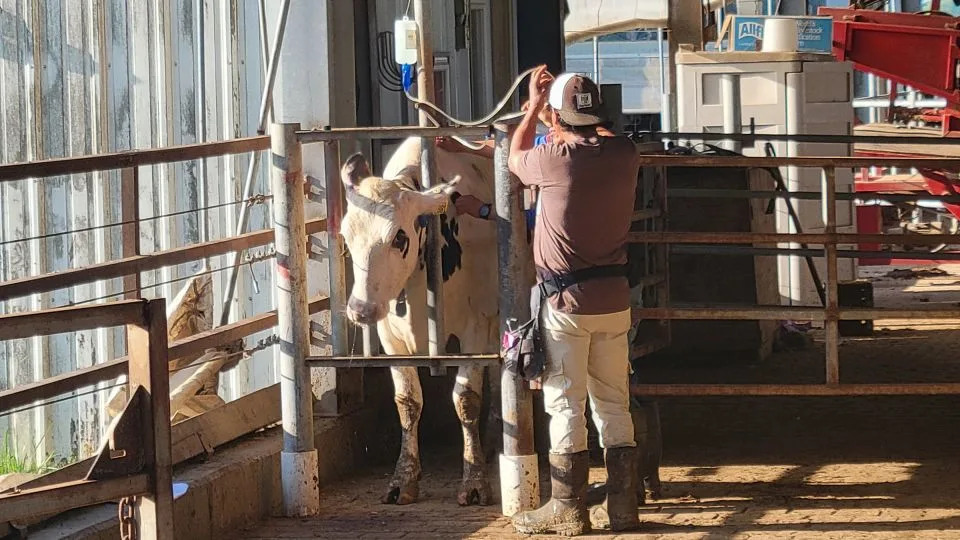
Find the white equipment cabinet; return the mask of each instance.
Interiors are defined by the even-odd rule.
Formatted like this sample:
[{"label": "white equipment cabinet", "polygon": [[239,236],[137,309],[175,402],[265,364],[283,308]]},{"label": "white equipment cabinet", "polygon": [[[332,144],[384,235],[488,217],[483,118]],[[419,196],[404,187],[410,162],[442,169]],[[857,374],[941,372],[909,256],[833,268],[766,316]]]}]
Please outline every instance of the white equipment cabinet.
[{"label": "white equipment cabinet", "polygon": [[[837,62],[830,55],[798,53],[727,52],[703,52],[681,51],[677,56],[679,132],[723,133],[723,107],[720,84],[721,74],[739,74],[743,133],[753,125],[756,133],[849,135],[852,131],[854,116],[852,105],[852,66],[846,62]],[[778,261],[778,278],[781,300],[784,305],[819,305],[819,298],[803,257],[779,256]],[[851,156],[851,144],[773,142],[776,155],[782,157],[825,156]],[[820,169],[781,167],[781,173],[790,191],[820,192],[822,179]],[[793,200],[804,232],[815,233],[824,231],[820,200]],[[838,233],[856,233],[854,201],[838,201]],[[796,232],[789,218],[785,201],[777,200],[776,232]],[[852,170],[838,169],[836,174],[837,192],[854,192],[854,183]],[[855,280],[857,271],[855,259],[839,259],[839,277],[841,281]],[[744,146],[743,153],[749,156],[764,156],[764,142],[759,142],[754,146]],[[826,275],[824,258],[815,258],[822,282]],[[841,249],[852,249],[856,246],[841,246]]]}]

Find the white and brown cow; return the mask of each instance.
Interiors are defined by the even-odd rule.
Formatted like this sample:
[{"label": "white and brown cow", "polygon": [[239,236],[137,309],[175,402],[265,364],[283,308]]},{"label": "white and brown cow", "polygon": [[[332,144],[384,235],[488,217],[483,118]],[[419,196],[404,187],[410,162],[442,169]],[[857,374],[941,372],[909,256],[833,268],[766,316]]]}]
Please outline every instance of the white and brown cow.
[{"label": "white and brown cow", "polygon": [[[453,190],[492,202],[494,193],[492,160],[471,155],[437,150],[437,170],[443,183],[427,191],[420,188],[420,140],[412,137],[399,146],[387,164],[382,177],[372,175],[366,160],[359,153],[348,159],[341,171],[349,205],[340,228],[352,258],[355,280],[348,304],[348,317],[357,324],[375,324],[386,354],[427,354],[426,278],[424,253],[426,236],[421,217],[441,212],[444,295],[444,328],[449,337],[457,339],[462,353],[489,353],[498,351],[498,294],[496,228],[494,222],[456,216],[449,197]],[[452,397],[463,431],[463,480],[457,494],[460,505],[493,502],[479,430],[483,376],[483,367],[460,367]],[[424,399],[416,367],[391,368],[402,431],[400,455],[384,502],[406,504],[416,501],[421,468],[418,444],[418,426]]]}]

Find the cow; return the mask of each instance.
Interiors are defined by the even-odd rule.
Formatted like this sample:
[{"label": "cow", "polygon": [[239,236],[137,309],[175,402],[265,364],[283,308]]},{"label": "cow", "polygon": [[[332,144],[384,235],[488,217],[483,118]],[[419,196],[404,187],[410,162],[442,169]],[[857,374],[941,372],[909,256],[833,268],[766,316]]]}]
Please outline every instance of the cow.
[{"label": "cow", "polygon": [[[413,137],[404,141],[389,159],[382,176],[374,176],[362,154],[351,155],[340,170],[347,197],[347,205],[340,229],[352,260],[354,281],[347,307],[347,316],[354,324],[375,325],[386,354],[427,354],[425,216],[440,214],[442,238],[442,270],[444,297],[444,327],[449,343],[458,342],[461,353],[488,353],[497,351],[499,333],[496,223],[456,214],[449,199],[454,191],[492,202],[494,191],[492,159],[437,149],[437,171],[442,182],[430,189],[423,189],[420,180],[421,139]],[[458,369],[452,399],[463,430],[463,470],[457,498],[460,505],[493,503],[479,431],[484,373],[480,366],[463,366]],[[416,367],[392,367],[391,372],[402,431],[401,448],[395,471],[382,502],[408,505],[418,499],[421,468],[417,431],[424,400]],[[524,279],[532,286],[534,278],[532,265]]]}]

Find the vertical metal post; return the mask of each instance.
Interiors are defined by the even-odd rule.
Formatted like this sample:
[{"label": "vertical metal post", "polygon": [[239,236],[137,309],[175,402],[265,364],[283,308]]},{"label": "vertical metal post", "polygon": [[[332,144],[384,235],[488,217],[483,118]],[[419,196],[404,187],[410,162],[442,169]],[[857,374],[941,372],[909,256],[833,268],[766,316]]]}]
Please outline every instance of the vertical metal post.
[{"label": "vertical metal post", "polygon": [[[140,230],[138,201],[139,197],[139,170],[137,166],[121,169],[121,220],[125,223],[122,227],[122,257],[126,258],[140,255]],[[141,294],[141,276],[139,271],[124,277],[123,282],[124,298],[129,299],[139,298]]]},{"label": "vertical metal post", "polygon": [[[738,135],[742,133],[742,120],[740,86],[740,75],[733,73],[723,73],[720,78],[720,85],[723,108],[723,127],[725,134]],[[733,138],[728,140],[724,141],[724,147],[730,151],[741,152],[741,144],[738,139]]]},{"label": "vertical metal post", "polygon": [[593,78],[595,83],[599,85],[600,83],[600,69],[599,46],[599,41],[597,36],[594,36],[592,40],[593,52]]},{"label": "vertical metal post", "polygon": [[306,234],[304,220],[304,184],[301,147],[296,135],[299,124],[275,124],[271,124],[271,186],[274,196],[273,209],[276,255],[276,284],[278,321],[277,334],[280,341],[281,395],[282,423],[284,432],[281,459],[281,477],[284,513],[288,516],[314,515],[319,511],[318,456],[314,446],[313,407],[309,370],[304,361],[310,350],[306,268]]},{"label": "vertical metal post", "polygon": [[139,387],[144,387],[148,397],[142,405],[144,463],[146,472],[151,476],[152,493],[138,498],[135,505],[135,514],[138,526],[138,538],[163,540],[175,538],[173,511],[171,439],[166,308],[165,299],[144,301],[144,320],[127,326],[130,395]]},{"label": "vertical metal post", "polygon": [[340,231],[340,225],[343,215],[343,189],[339,174],[340,159],[339,141],[324,142],[325,184],[325,198],[327,221],[327,227],[329,284],[329,292],[331,319],[330,339],[333,354],[338,356],[352,354],[351,345],[348,341],[348,324],[345,316],[348,294],[346,282],[346,272],[345,249]]},{"label": "vertical metal post", "polygon": [[667,77],[668,72],[667,61],[665,57],[664,28],[657,28],[657,36],[660,89],[661,97],[660,101],[661,105],[661,111],[660,113],[661,123],[660,130],[667,132],[671,131],[671,108],[669,91]]},{"label": "vertical metal post", "polygon": [[[206,127],[205,44],[204,33],[205,19],[204,0],[195,0],[194,6],[196,61],[196,85],[195,100],[196,138],[198,144],[206,141],[207,131]],[[197,160],[198,195],[197,200],[198,208],[202,209],[196,216],[198,223],[198,234],[200,242],[205,242],[209,240],[209,228],[207,204],[208,188],[207,165],[205,157]]]},{"label": "vertical metal post", "polygon": [[[510,173],[508,166],[509,144],[507,126],[498,123],[495,128],[496,143],[494,157],[496,213],[497,217],[500,329],[501,336],[507,328],[507,320],[525,321],[530,317],[529,292],[521,281],[524,267],[531,255],[526,243],[526,227],[518,183]],[[501,378],[501,395],[503,426],[503,453],[500,458],[501,497],[503,514],[507,516],[539,506],[539,484],[537,458],[534,442],[532,395],[527,385],[513,372],[503,368]]]},{"label": "vertical metal post", "polygon": [[[839,384],[839,321],[838,292],[838,267],[837,244],[835,239],[831,238],[825,245],[825,259],[827,274],[826,295],[827,299],[825,325],[826,355],[826,384],[831,385]],[[829,235],[836,235],[836,192],[835,167],[823,168],[823,218],[825,226],[825,233]]]},{"label": "vertical metal post", "polygon": [[[435,215],[428,220],[426,240],[428,331],[429,355],[436,356],[444,353],[445,335],[443,324],[444,309],[443,302],[443,288],[440,217]],[[434,102],[434,72],[433,51],[431,41],[431,21],[428,8],[429,0],[414,0],[414,12],[419,31],[419,62],[417,86],[419,99]],[[421,138],[421,183],[425,189],[438,183],[436,168],[435,141],[431,138]],[[419,124],[425,127],[431,125],[425,112],[421,110],[419,117]],[[431,374],[439,374],[437,369],[431,368]]]},{"label": "vertical metal post", "polygon": [[[282,43],[286,25],[291,0],[283,0],[277,22],[275,42],[270,61],[267,70],[267,80],[264,87],[259,113],[258,133],[264,130],[268,113],[272,104],[272,95]],[[235,252],[230,255],[232,268],[229,273],[220,325],[228,324],[241,261],[239,253]],[[249,199],[253,194],[253,187],[259,167],[260,151],[251,152],[243,192],[243,199]],[[240,236],[246,227],[249,216],[251,204],[244,201],[241,207],[235,234]]]}]

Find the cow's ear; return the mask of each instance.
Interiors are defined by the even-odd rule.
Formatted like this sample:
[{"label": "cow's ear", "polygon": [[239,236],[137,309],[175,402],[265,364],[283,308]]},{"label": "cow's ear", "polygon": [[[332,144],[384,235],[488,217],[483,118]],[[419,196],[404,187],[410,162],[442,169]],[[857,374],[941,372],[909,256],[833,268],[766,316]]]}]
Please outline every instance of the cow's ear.
[{"label": "cow's ear", "polygon": [[399,196],[401,197],[401,204],[412,208],[414,214],[418,216],[423,215],[436,215],[444,212],[447,208],[449,204],[449,194],[441,193],[406,191],[402,191]]},{"label": "cow's ear", "polygon": [[456,175],[452,180],[434,186],[429,189],[424,191],[425,194],[443,194],[449,197],[455,190],[456,185],[460,182],[462,178],[460,175]]},{"label": "cow's ear", "polygon": [[341,179],[345,186],[349,189],[356,187],[365,178],[372,176],[369,164],[365,157],[360,153],[356,153],[349,157],[341,168]]}]

